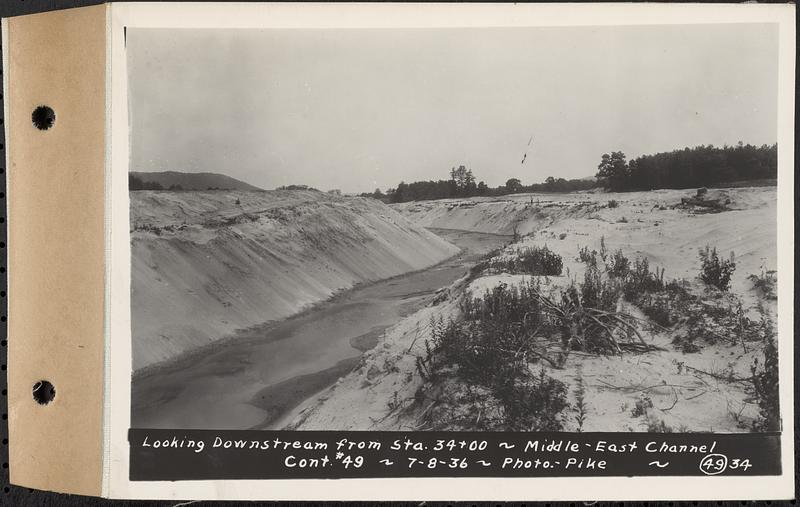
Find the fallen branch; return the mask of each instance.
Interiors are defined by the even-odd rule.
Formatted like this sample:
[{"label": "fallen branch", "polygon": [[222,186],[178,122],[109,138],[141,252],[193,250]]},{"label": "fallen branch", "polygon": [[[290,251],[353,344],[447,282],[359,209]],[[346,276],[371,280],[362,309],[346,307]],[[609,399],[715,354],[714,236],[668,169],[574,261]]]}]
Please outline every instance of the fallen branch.
[{"label": "fallen branch", "polygon": [[709,376],[716,379],[725,381],[730,382],[747,382],[749,383],[753,381],[754,376],[746,377],[736,377],[732,375],[726,376],[721,375],[713,373],[703,370],[684,364],[683,367],[689,370]]},{"label": "fallen branch", "polygon": [[663,383],[641,388],[634,387],[630,386],[617,386],[606,382],[600,379],[596,379],[603,384],[608,388],[634,393],[637,392],[646,392],[658,388],[668,387],[684,389],[691,390],[698,390],[699,387],[688,386],[684,385]]},{"label": "fallen branch", "polygon": [[662,408],[658,407],[661,411],[665,412],[670,410],[675,407],[678,401],[678,396],[677,392],[673,386],[672,390],[675,397],[675,398],[671,406],[667,408]]},{"label": "fallen branch", "polygon": [[[421,421],[424,417],[431,409],[431,408],[439,402],[439,399],[434,399],[422,413],[417,417],[417,421]],[[424,420],[423,423],[424,425]]]}]

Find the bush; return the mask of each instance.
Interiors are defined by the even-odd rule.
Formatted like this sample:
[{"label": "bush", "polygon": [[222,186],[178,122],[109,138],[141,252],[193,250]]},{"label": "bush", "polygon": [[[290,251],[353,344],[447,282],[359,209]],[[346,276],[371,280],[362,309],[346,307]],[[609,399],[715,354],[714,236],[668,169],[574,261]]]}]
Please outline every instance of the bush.
[{"label": "bush", "polygon": [[639,417],[647,415],[649,409],[653,408],[653,403],[651,398],[646,394],[644,394],[637,400],[631,412],[631,417]]},{"label": "bush", "polygon": [[600,257],[604,263],[607,261],[608,251],[605,242],[604,236],[601,235],[600,246],[599,253]]},{"label": "bush", "polygon": [[690,353],[695,353],[700,352],[701,348],[695,341],[694,335],[687,334],[685,335],[681,335],[679,334],[674,337],[672,341],[673,346],[685,354]]},{"label": "bush", "polygon": [[579,250],[578,260],[581,262],[590,266],[597,266],[597,252],[593,250],[591,252],[586,246],[582,246]]},{"label": "bush", "polygon": [[721,259],[718,255],[716,248],[711,249],[707,246],[699,251],[699,255],[701,262],[701,268],[700,277],[704,282],[725,292],[729,287],[731,278],[736,266],[733,253],[732,251],[729,259]]},{"label": "bush", "polygon": [[747,277],[753,284],[754,288],[760,292],[764,298],[772,300],[777,300],[776,287],[777,279],[775,270],[767,270],[762,267],[760,275],[751,274]]},{"label": "bush", "polygon": [[595,266],[587,266],[584,276],[584,282],[581,286],[581,306],[593,308],[605,311],[615,311],[620,292],[619,286],[612,281],[604,278],[599,269]]},{"label": "bush", "polygon": [[764,365],[760,368],[757,357],[751,369],[754,392],[759,408],[759,416],[753,425],[753,430],[762,432],[781,431],[779,400],[778,352],[775,337],[774,329],[771,322],[764,316],[761,323],[765,333],[764,356]]},{"label": "bush", "polygon": [[[417,369],[425,381],[446,383],[449,377],[458,377],[467,385],[486,392],[488,397],[499,407],[500,422],[481,423],[497,425],[509,431],[556,431],[562,428],[561,413],[566,407],[566,387],[562,382],[547,377],[542,370],[538,376],[531,373],[530,365],[544,361],[555,367],[561,367],[570,350],[617,354],[627,350],[647,351],[653,349],[643,341],[637,330],[636,320],[629,315],[615,311],[620,292],[619,283],[604,278],[596,267],[589,267],[583,285],[573,284],[555,297],[542,293],[540,281],[530,280],[513,287],[502,283],[484,292],[483,297],[464,297],[460,302],[461,319],[445,321],[440,319],[431,323],[432,339],[425,342],[426,355],[417,359]],[[550,337],[561,335],[562,351],[549,353]],[[630,340],[635,335],[639,341]],[[450,424],[460,424],[454,419]]]},{"label": "bush", "polygon": [[538,375],[525,375],[526,379],[522,382],[508,379],[501,381],[496,393],[504,409],[506,428],[510,431],[560,431],[564,427],[559,415],[568,405],[566,400],[567,388],[563,383],[546,375],[543,368]]},{"label": "bush", "polygon": [[673,327],[678,321],[678,313],[673,306],[673,301],[668,293],[660,294],[652,294],[648,293],[639,298],[636,303],[646,316],[659,325],[665,328]]},{"label": "bush", "polygon": [[[615,311],[620,293],[619,282],[604,278],[596,267],[588,267],[585,273],[584,282],[577,287],[574,283],[562,292],[560,304],[553,312],[562,330],[562,347],[563,351],[578,350],[602,354],[620,354],[623,350],[644,351],[653,350],[643,340],[639,333],[637,320],[625,313]],[[638,341],[632,340],[634,336]]]},{"label": "bush", "polygon": [[563,427],[558,415],[566,406],[566,386],[561,382],[546,376],[543,371],[537,376],[531,373],[529,365],[547,357],[537,351],[538,333],[556,332],[556,328],[543,310],[537,284],[529,282],[516,287],[501,284],[486,292],[482,298],[465,298],[461,304],[462,320],[445,322],[441,320],[432,322],[432,346],[426,341],[427,357],[417,359],[417,367],[424,380],[436,379],[440,372],[454,368],[455,374],[469,385],[487,387],[502,408],[504,429],[512,431],[558,431]]},{"label": "bush", "polygon": [[[585,305],[610,311],[614,308],[621,292],[627,301],[635,304],[652,320],[663,327],[670,327],[677,323],[680,310],[673,303],[681,300],[687,291],[675,281],[665,284],[663,269],[651,272],[647,258],[636,258],[632,265],[620,248],[610,256],[604,253],[605,270],[610,280],[604,281],[600,272],[596,265],[596,256],[594,251],[590,252],[584,247],[579,252],[579,258],[588,265],[582,290],[583,301]],[[601,250],[605,253],[605,244],[601,238]]]},{"label": "bush", "polygon": [[558,276],[562,275],[563,263],[561,256],[549,250],[546,245],[541,247],[536,246],[532,247],[520,248],[516,253],[504,258],[493,259],[490,264],[493,269],[505,271],[511,273],[523,273],[538,276]]},{"label": "bush", "polygon": [[612,256],[610,265],[607,266],[607,270],[609,275],[616,278],[624,278],[629,273],[630,265],[629,260],[624,255],[621,249],[618,249]]},{"label": "bush", "polygon": [[608,208],[617,208],[618,206],[618,202],[615,200],[609,200],[608,203]]},{"label": "bush", "polygon": [[583,432],[583,427],[587,417],[587,407],[585,399],[586,392],[582,374],[582,370],[579,364],[577,372],[575,395],[576,402],[575,405],[576,411],[575,420],[577,424],[577,432]]},{"label": "bush", "polygon": [[532,282],[515,287],[501,284],[486,292],[482,298],[465,298],[460,303],[462,317],[460,321],[432,322],[432,336],[433,346],[428,355],[437,357],[433,368],[446,365],[457,366],[459,376],[472,384],[493,384],[495,379],[508,367],[517,368],[516,360],[534,360],[531,354],[535,345],[535,332],[548,325],[543,318],[539,300],[533,295],[536,287]]},{"label": "bush", "polygon": [[628,275],[625,277],[623,289],[624,294],[627,300],[635,302],[639,296],[646,293],[663,291],[665,287],[664,280],[664,272],[663,268],[659,271],[657,267],[655,272],[649,271],[649,261],[645,258],[637,258],[634,262],[633,268],[629,270]]}]

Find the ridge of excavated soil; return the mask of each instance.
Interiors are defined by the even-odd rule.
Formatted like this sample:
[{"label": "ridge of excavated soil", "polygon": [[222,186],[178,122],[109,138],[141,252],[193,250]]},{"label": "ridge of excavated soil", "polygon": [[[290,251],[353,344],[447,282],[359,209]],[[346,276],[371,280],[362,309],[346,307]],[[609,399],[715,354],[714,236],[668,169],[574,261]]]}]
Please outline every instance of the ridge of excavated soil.
[{"label": "ridge of excavated soil", "polygon": [[278,191],[256,192],[226,191],[187,192],[131,191],[132,307],[133,361],[135,370],[168,360],[250,327],[286,318],[353,285],[391,277],[431,266],[457,253],[459,249],[376,200],[335,196],[313,191]]},{"label": "ridge of excavated soil", "polygon": [[[545,244],[564,259],[564,274],[547,282],[558,286],[582,279],[584,266],[578,259],[579,247],[599,250],[602,237],[610,253],[620,248],[628,258],[646,257],[652,268],[664,268],[666,279],[684,279],[700,293],[706,289],[698,279],[699,268],[698,249],[707,245],[717,248],[723,258],[735,251],[736,267],[729,292],[739,299],[747,315],[757,320],[759,305],[775,319],[776,303],[761,297],[747,276],[777,267],[777,200],[775,187],[724,189],[729,210],[714,214],[703,208],[680,206],[681,199],[693,194],[691,190],[665,190],[617,194],[606,193],[586,194],[520,195],[492,198],[414,202],[394,205],[395,209],[416,223],[431,227],[502,233],[516,232],[527,236],[501,254],[514,255],[515,248]],[[664,350],[617,356],[572,354],[562,369],[548,368],[547,374],[567,384],[571,406],[563,415],[565,431],[577,430],[574,408],[577,377],[581,375],[586,390],[587,410],[583,431],[645,431],[649,424],[662,423],[676,431],[744,432],[759,410],[747,392],[747,383],[720,380],[730,373],[747,378],[754,359],[763,353],[751,345],[746,351],[730,342],[706,345],[698,353],[684,353],[673,347],[669,333],[648,333],[645,339]],[[381,430],[420,430],[420,406],[415,405],[422,381],[416,370],[416,358],[424,355],[431,319],[458,317],[457,298],[467,290],[479,295],[500,283],[517,284],[526,276],[499,273],[479,277],[466,285],[464,280],[452,284],[449,299],[411,314],[386,332],[378,346],[364,355],[359,366],[309,403],[287,427],[296,429]],[[646,415],[635,415],[634,407],[646,396],[653,403]]]}]

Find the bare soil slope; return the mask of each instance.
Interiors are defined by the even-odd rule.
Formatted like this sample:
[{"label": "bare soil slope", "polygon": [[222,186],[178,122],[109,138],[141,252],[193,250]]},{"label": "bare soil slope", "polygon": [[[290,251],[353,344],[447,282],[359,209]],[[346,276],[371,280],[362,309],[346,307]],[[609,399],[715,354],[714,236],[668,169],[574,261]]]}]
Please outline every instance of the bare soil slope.
[{"label": "bare soil slope", "polygon": [[[564,258],[563,275],[541,279],[545,285],[558,288],[583,279],[585,267],[578,254],[581,247],[599,251],[602,237],[609,253],[621,249],[628,258],[648,258],[651,268],[664,268],[666,280],[683,279],[702,305],[724,306],[732,296],[741,301],[744,314],[757,322],[760,306],[774,318],[777,303],[759,293],[748,276],[777,266],[777,211],[775,187],[723,189],[726,211],[712,212],[701,206],[681,206],[681,199],[693,195],[693,191],[673,190],[617,194],[518,195],[495,199],[448,200],[400,204],[394,207],[413,221],[427,226],[478,231],[529,234],[497,255],[513,257],[521,247],[546,245]],[[759,343],[740,344],[726,335],[714,344],[697,337],[699,350],[689,353],[672,343],[676,336],[694,332],[681,325],[669,330],[643,327],[646,342],[663,350],[615,355],[573,353],[560,369],[541,362],[530,366],[566,383],[570,405],[561,416],[566,431],[577,429],[576,393],[580,376],[586,392],[584,431],[746,431],[759,412],[749,391],[750,381],[735,380],[749,377],[754,358],[764,359]],[[478,296],[499,284],[518,285],[528,275],[487,273],[468,283],[456,282],[440,303],[408,317],[386,332],[383,343],[364,355],[362,365],[310,403],[291,425],[299,429],[384,430],[426,429],[432,413],[443,410],[450,416],[459,409],[452,401],[470,398],[457,384],[445,385],[437,395],[420,389],[424,383],[417,370],[416,358],[426,356],[425,341],[431,337],[431,319],[458,317],[458,299],[468,292]],[[735,251],[736,267],[729,292],[724,294],[699,281],[698,247],[715,246],[723,257]],[[627,304],[622,310],[646,320],[639,309]],[[463,418],[478,417],[477,413],[465,413]]]},{"label": "bare soil slope", "polygon": [[231,335],[242,329],[287,317],[352,285],[385,278],[431,266],[459,252],[457,248],[373,199],[337,197],[314,191],[227,192],[167,192],[139,191],[131,193],[132,317],[134,370],[157,363]]}]

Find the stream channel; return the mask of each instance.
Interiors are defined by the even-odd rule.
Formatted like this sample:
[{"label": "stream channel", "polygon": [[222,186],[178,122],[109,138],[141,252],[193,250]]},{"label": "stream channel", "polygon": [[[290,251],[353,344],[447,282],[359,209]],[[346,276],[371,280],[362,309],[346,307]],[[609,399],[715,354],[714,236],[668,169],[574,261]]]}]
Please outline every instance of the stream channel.
[{"label": "stream channel", "polygon": [[278,322],[271,322],[251,330],[246,335],[223,341],[134,377],[132,388],[132,428],[209,429],[280,429],[288,422],[301,404],[345,375],[357,364],[361,353],[375,346],[386,329],[429,303],[439,289],[446,287],[462,276],[486,253],[509,242],[509,236],[451,230],[431,229],[436,234],[461,248],[460,254],[430,268],[355,287],[294,317]]}]

